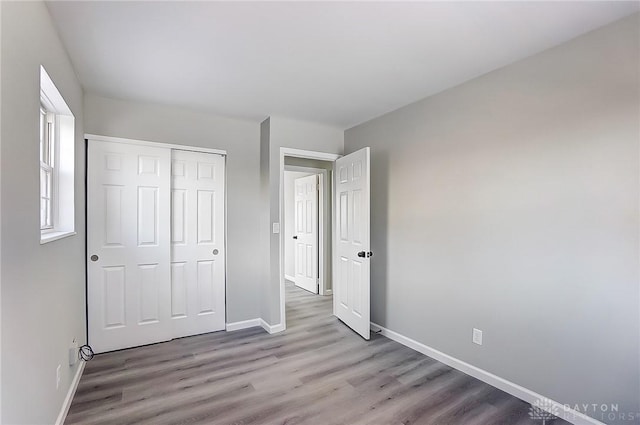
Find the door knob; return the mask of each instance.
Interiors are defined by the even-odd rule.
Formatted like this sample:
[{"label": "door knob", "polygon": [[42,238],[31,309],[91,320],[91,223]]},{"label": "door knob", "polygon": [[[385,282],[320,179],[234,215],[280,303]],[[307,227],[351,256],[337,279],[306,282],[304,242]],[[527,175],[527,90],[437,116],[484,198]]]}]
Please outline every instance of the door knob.
[{"label": "door knob", "polygon": [[92,255],[90,258],[90,259],[92,262],[96,262],[99,258],[98,255]]},{"label": "door knob", "polygon": [[365,258],[369,258],[373,256],[373,252],[369,251],[370,252],[361,251],[357,253],[358,257]]},{"label": "door knob", "polygon": [[215,249],[212,251],[213,255],[218,255],[219,251],[218,249]]},{"label": "door knob", "polygon": [[292,238],[297,240],[298,238],[298,236],[292,236],[294,237]]}]

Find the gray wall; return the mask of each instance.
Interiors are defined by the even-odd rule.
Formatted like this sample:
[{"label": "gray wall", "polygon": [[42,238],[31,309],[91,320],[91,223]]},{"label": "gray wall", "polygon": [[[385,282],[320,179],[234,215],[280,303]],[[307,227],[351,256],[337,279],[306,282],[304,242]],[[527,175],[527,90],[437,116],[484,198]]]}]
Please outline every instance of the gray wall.
[{"label": "gray wall", "polygon": [[280,148],[290,148],[329,153],[342,154],[344,142],[344,133],[341,129],[312,123],[278,117],[271,117],[261,124],[261,159],[260,163],[263,188],[263,194],[268,194],[264,207],[269,213],[268,221],[263,219],[263,227],[267,226],[265,235],[269,235],[268,244],[263,245],[263,258],[266,262],[265,267],[264,295],[262,302],[262,318],[271,325],[280,325],[280,235],[271,233],[271,224],[280,221],[279,215],[280,205],[279,191],[280,183]]},{"label": "gray wall", "polygon": [[327,171],[332,172],[334,167],[333,166],[334,163],[329,161],[315,160],[311,159],[285,156],[285,166],[290,166],[303,167],[324,169],[329,170]]},{"label": "gray wall", "polygon": [[[83,94],[71,64],[54,28],[43,2],[1,2],[2,15],[1,76],[2,94],[1,105],[1,192],[3,209],[1,218],[2,246],[1,270],[2,292],[1,322],[2,352],[2,416],[0,422],[4,424],[52,424],[56,420],[76,369],[68,367],[68,347],[75,337],[81,343],[85,343],[84,222],[84,181]],[[40,64],[44,66],[74,114],[76,127],[75,164],[75,227],[77,235],[40,246],[39,213],[39,137],[38,118],[40,103]],[[56,391],[56,368],[61,364],[61,387]]]},{"label": "gray wall", "polygon": [[[2,378],[2,327],[0,322],[0,424],[2,421],[2,384],[1,386]],[[2,300],[1,296],[2,290],[2,255],[1,242],[0,244],[0,320],[2,316]],[[1,171],[0,173],[0,242],[2,239],[2,213],[1,215],[2,207],[2,196]],[[1,165],[2,151],[2,130],[1,126],[2,116],[2,102],[0,101],[0,163]],[[0,4],[0,47],[2,43],[2,8]],[[2,56],[0,52],[0,100],[2,89],[1,90],[2,71]]]},{"label": "gray wall", "polygon": [[227,323],[260,318],[259,290],[260,276],[259,248],[254,242],[259,232],[259,123],[224,118],[211,114],[190,111],[178,108],[109,99],[87,93],[85,97],[85,128],[87,133],[110,136],[220,149],[227,151],[226,169],[227,175]]},{"label": "gray wall", "polygon": [[[372,321],[562,403],[619,403],[620,412],[640,412],[639,353],[639,139],[640,135],[639,14],[346,131],[345,152],[371,145],[372,157]],[[472,327],[484,330],[484,346],[471,344]]]},{"label": "gray wall", "polygon": [[260,293],[261,302],[260,307],[261,318],[266,321],[270,315],[270,303],[267,301],[274,296],[268,292],[272,285],[267,284],[270,276],[271,256],[270,248],[271,238],[270,211],[269,205],[270,199],[269,165],[270,157],[270,125],[271,119],[268,118],[260,124],[260,207],[259,211],[260,223],[260,255],[259,259],[261,268]]}]

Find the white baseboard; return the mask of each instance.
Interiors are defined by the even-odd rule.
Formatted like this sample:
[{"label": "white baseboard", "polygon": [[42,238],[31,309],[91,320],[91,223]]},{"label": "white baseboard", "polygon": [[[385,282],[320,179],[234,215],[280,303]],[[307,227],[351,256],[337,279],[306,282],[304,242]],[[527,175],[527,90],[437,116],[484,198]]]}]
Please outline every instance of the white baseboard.
[{"label": "white baseboard", "polygon": [[225,329],[228,332],[255,327],[261,327],[261,319],[258,318],[236,322],[226,324]]},{"label": "white baseboard", "polygon": [[331,296],[333,293],[332,289],[328,289],[323,292],[325,293],[321,295],[327,296]]},{"label": "white baseboard", "polygon": [[262,327],[266,331],[271,334],[281,332],[285,330],[285,327],[281,324],[274,325],[270,325],[264,320],[260,318],[258,318],[237,322],[227,323],[225,328],[227,332],[229,332],[248,328],[257,327]]},{"label": "white baseboard", "polygon": [[285,274],[284,275],[285,280],[287,280],[291,282],[295,282],[295,278],[292,276]]},{"label": "white baseboard", "polygon": [[85,367],[86,362],[80,359],[80,362],[63,403],[57,419],[55,425],[63,425],[65,421],[72,402]]},{"label": "white baseboard", "polygon": [[285,330],[285,326],[282,324],[273,325],[269,325],[267,322],[262,319],[260,319],[261,325],[268,333],[272,334],[281,332]]},{"label": "white baseboard", "polygon": [[371,322],[371,329],[376,332],[417,351],[469,375],[510,394],[532,405],[538,401],[540,407],[575,425],[606,425],[597,420],[526,388],[451,356],[414,340],[398,333]]}]

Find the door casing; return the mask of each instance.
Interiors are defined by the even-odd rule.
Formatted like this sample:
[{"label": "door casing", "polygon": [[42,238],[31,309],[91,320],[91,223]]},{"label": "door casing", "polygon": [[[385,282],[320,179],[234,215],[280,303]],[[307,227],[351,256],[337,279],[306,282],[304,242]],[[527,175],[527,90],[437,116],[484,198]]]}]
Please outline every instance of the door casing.
[{"label": "door casing", "polygon": [[[292,157],[333,162],[342,155],[320,152],[280,147],[279,176],[279,210],[278,223],[282,223],[284,214],[284,183],[285,157]],[[271,326],[271,333],[280,332],[286,329],[285,287],[284,270],[284,232],[280,231],[279,236],[279,291],[280,323]],[[334,252],[335,246],[334,237],[335,229],[332,229],[332,252]],[[332,208],[331,216],[334,223],[334,213]]]}]

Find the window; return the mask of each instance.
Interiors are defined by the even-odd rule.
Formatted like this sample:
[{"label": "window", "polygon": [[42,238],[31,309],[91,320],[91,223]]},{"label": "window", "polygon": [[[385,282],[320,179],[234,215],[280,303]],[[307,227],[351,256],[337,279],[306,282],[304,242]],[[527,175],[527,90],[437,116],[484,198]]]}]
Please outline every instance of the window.
[{"label": "window", "polygon": [[54,143],[54,114],[50,112],[43,106],[41,106],[40,113],[40,227],[42,231],[53,230],[52,203],[54,202],[52,189],[53,185],[54,167],[53,159]]},{"label": "window", "polygon": [[75,119],[64,99],[43,67],[41,67],[40,91],[39,144],[40,202],[40,221],[41,243],[49,242],[75,234],[74,229],[74,159]]}]

